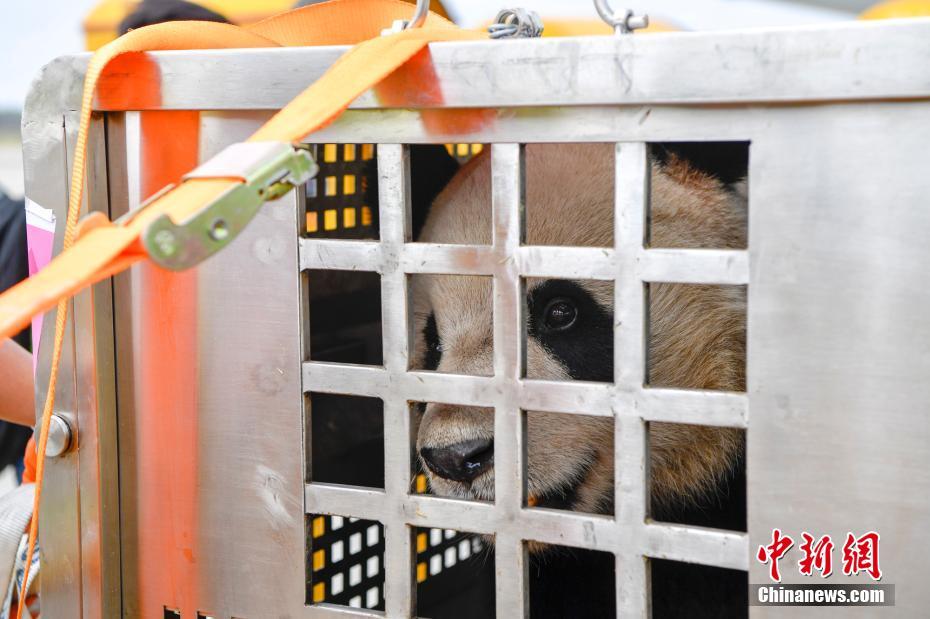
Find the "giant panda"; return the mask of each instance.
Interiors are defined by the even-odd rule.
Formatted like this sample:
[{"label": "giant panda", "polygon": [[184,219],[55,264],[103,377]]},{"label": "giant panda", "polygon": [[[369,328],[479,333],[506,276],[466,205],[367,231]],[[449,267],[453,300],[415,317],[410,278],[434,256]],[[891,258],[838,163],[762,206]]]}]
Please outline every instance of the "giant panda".
[{"label": "giant panda", "polygon": [[[651,284],[648,381],[652,386],[740,391],[745,387],[745,288]],[[653,148],[651,176],[651,246],[677,248],[745,248],[747,243],[745,174],[748,152],[743,145],[719,144],[703,147],[679,144]],[[742,432],[729,428],[653,423],[650,428],[651,517],[656,520],[745,531],[745,488]],[[526,146],[526,242],[535,245],[612,246],[615,152],[610,144],[540,144]],[[530,279],[526,286],[526,370],[528,378],[565,380],[610,381],[613,375],[612,288],[607,282]],[[527,411],[528,492],[535,506],[608,514],[612,511],[613,427],[611,419]],[[492,298],[490,278],[454,276],[415,277],[412,283],[415,337],[413,367],[441,372],[486,375],[493,374]],[[416,452],[434,495],[489,501],[494,499],[493,416],[488,410],[442,403],[428,403],[417,414]],[[614,617],[614,560],[611,554],[534,545],[530,545],[530,605],[532,617]],[[417,192],[417,161],[436,154],[413,151],[415,239],[426,243],[491,244],[490,154],[486,151],[461,167],[439,191],[435,175],[429,175],[438,194],[425,209]],[[654,560],[650,562],[653,617],[735,617],[747,615],[746,573]]]}]

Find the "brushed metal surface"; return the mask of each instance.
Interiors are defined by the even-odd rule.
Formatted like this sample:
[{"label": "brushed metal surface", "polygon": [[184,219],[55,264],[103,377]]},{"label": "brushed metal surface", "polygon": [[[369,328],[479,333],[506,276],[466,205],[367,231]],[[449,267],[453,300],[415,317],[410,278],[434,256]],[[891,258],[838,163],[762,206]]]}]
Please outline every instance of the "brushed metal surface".
[{"label": "brushed metal surface", "polygon": [[[119,473],[115,374],[117,370],[115,357],[112,283],[104,281],[76,297],[73,304],[77,358],[75,381],[78,406],[78,457],[81,535],[82,611],[84,617],[104,617],[117,615],[121,608],[121,561],[118,493]],[[87,201],[89,210],[110,214],[110,180],[107,157],[95,157],[88,168]],[[92,119],[89,135],[89,148],[98,153],[106,153],[108,138],[107,119],[96,113]],[[78,123],[77,113],[72,112],[65,118],[74,128]]]},{"label": "brushed metal surface", "polygon": [[[67,209],[69,173],[77,129],[73,112],[79,104],[83,76],[80,62],[73,59],[60,59],[43,68],[27,98],[22,118],[25,191],[27,197],[41,206],[53,210],[59,222],[64,222]],[[42,532],[40,586],[47,600],[44,610],[51,616],[80,616],[82,609],[83,572],[81,562],[81,519],[78,462],[80,455],[76,450],[47,462],[39,525]],[[97,413],[86,408],[77,392],[77,373],[86,376],[78,367],[81,362],[94,366],[93,349],[86,346],[89,342],[79,336],[86,334],[87,321],[75,317],[74,308],[82,299],[71,305],[67,322],[54,412],[66,418],[77,430],[77,439],[81,441],[79,416]],[[49,381],[49,368],[54,337],[56,310],[46,314],[43,325],[42,344],[37,352],[36,392],[37,420],[41,418]],[[54,252],[60,252],[63,240],[63,224],[59,223],[55,233]],[[85,348],[79,357],[75,348],[76,332]],[[92,393],[95,386],[85,384]],[[82,323],[75,329],[75,320]]]},{"label": "brushed metal surface", "polygon": [[[432,107],[440,100],[449,107],[493,107],[613,104],[797,102],[824,99],[918,98],[930,94],[930,69],[916,59],[930,56],[930,42],[926,35],[930,17],[884,23],[850,22],[808,27],[689,33],[656,33],[649,36],[529,39],[523,40],[431,44],[429,56],[437,81],[424,89],[415,67],[392,78],[391,108]],[[153,53],[156,68],[149,73],[161,97],[145,103],[145,109],[279,109],[320,76],[348,48],[327,47],[256,50],[226,50]],[[386,106],[370,91],[356,100],[352,107],[373,109]],[[233,74],[227,68],[231,61],[238,67]],[[86,62],[86,54],[75,61]]]},{"label": "brushed metal surface", "polygon": [[[926,525],[930,520],[930,422],[926,414],[930,400],[930,297],[925,272],[930,256],[930,212],[927,208],[930,157],[924,145],[930,136],[926,103],[873,103],[857,107],[827,106],[783,112],[780,122],[762,127],[753,138],[750,172],[750,251],[748,392],[751,412],[748,428],[749,533],[754,545],[770,540],[773,527],[845,538],[846,533],[880,532],[884,583],[896,584],[896,605],[888,614],[907,618],[923,615],[930,600],[923,557],[930,548]],[[750,581],[765,583],[764,566],[753,561]],[[844,609],[844,616],[874,617],[874,610]],[[754,608],[754,617],[780,616],[776,608]],[[785,583],[803,580],[796,570],[786,570]],[[814,608],[799,610],[798,616],[817,616]]]},{"label": "brushed metal surface", "polygon": [[[651,172],[647,145],[641,142],[617,144],[615,150],[614,248],[616,255],[613,313],[614,337],[614,382],[618,393],[642,393],[646,382],[646,361],[648,320],[644,278],[640,271],[643,254],[650,253],[642,249],[648,237],[647,228]],[[637,543],[645,536],[644,528],[647,516],[649,482],[647,477],[648,439],[645,419],[636,413],[637,407],[622,406],[615,409],[614,442],[614,478],[615,516],[618,538],[616,547],[616,604],[618,616],[648,616],[650,605],[649,569]],[[686,264],[687,255],[678,263]],[[621,410],[635,415],[621,415]],[[660,399],[655,408],[662,409]]]},{"label": "brushed metal surface", "polygon": [[[157,301],[138,270],[130,274],[114,311],[128,315],[129,328],[117,333],[133,363],[132,385],[120,402],[122,453],[136,452],[120,473],[123,496],[137,497],[164,496],[164,502],[123,500],[124,546],[133,548],[135,559],[124,566],[124,612],[127,616],[162,617],[162,607],[179,608],[186,617],[199,611],[218,616],[265,617],[269,598],[288,613],[302,612],[304,597],[303,425],[301,415],[299,309],[297,258],[297,204],[294,192],[262,209],[253,223],[226,251],[211,258],[196,271],[196,358],[194,381],[196,408],[194,454],[180,454],[183,444],[165,444],[166,437],[145,435],[141,415],[167,415],[147,407],[142,395],[171,385],[149,384],[157,376],[145,366],[155,363],[140,347],[143,306]],[[202,118],[200,154],[202,160],[247,136],[256,126],[229,127]],[[172,490],[173,471],[179,458],[194,463],[197,489],[193,505],[181,505],[192,498]],[[185,593],[176,580],[179,574],[150,565],[160,557],[170,566],[174,554],[183,552],[198,574],[192,590]],[[195,522],[177,522],[159,533],[144,526],[177,511],[197,514]],[[138,149],[141,140],[155,138],[143,134],[126,149]],[[130,178],[139,171],[126,169]]]}]

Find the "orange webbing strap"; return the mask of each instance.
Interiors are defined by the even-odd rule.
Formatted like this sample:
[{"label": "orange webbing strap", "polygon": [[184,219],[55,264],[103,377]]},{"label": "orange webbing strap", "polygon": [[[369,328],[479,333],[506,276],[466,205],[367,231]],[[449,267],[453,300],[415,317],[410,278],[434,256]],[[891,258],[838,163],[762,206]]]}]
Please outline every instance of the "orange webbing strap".
[{"label": "orange webbing strap", "polygon": [[[150,223],[166,213],[174,222],[182,222],[244,179],[197,179],[185,180],[124,223],[112,223],[97,215],[79,227],[78,218],[83,198],[88,127],[97,84],[108,63],[123,54],[159,50],[355,44],[316,82],[306,89],[250,137],[250,141],[283,141],[295,143],[334,120],[356,97],[373,87],[433,41],[482,39],[486,34],[461,30],[437,15],[430,15],[423,27],[380,37],[380,32],[395,20],[411,17],[412,6],[400,0],[331,0],[278,15],[246,28],[207,22],[171,22],[134,30],[100,49],[91,59],[85,78],[78,138],[75,149],[63,250],[45,269],[0,296],[0,340],[24,327],[35,314],[57,308],[50,377],[37,446],[35,507],[29,533],[29,558],[34,551],[49,423],[53,407],[68,307],[67,300],[80,290],[128,268],[133,263],[147,257],[138,239]],[[27,582],[29,566],[27,559],[23,582]]]}]

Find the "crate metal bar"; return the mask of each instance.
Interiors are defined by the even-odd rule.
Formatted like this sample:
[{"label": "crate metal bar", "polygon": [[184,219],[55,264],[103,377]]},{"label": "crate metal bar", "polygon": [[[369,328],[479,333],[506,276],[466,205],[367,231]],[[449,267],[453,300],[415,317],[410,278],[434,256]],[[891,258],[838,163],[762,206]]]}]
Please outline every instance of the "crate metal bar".
[{"label": "crate metal bar", "polygon": [[[649,186],[650,174],[647,144],[639,143],[618,143],[615,150],[615,199],[614,232],[615,250],[618,262],[614,287],[614,379],[618,393],[638,393],[644,386],[646,373],[647,319],[643,284],[637,268],[646,233],[646,216],[649,203]],[[650,605],[648,565],[635,544],[641,537],[647,512],[648,494],[647,464],[648,452],[645,420],[637,415],[618,415],[615,421],[614,457],[614,508],[619,540],[616,547],[616,600],[618,616],[631,617],[648,617]]]},{"label": "crate metal bar", "polygon": [[[511,259],[515,261],[518,269],[524,277],[543,277],[568,279],[613,280],[614,268],[613,250],[608,248],[548,247],[525,246],[515,248]],[[498,254],[492,246],[470,246],[446,244],[412,243],[397,248],[401,265],[406,273],[470,275],[492,276],[497,268]],[[370,271],[379,272],[382,262],[382,248],[378,242],[345,240],[302,238],[301,243],[301,270],[324,269]]]},{"label": "crate metal bar", "polygon": [[[466,107],[655,104],[665,102],[681,104],[780,102],[930,97],[925,67],[913,60],[930,56],[927,19],[911,19],[893,23],[840,23],[800,29],[760,29],[749,31],[662,34],[646,37],[602,37],[587,39],[538,39],[501,42],[434,43],[430,47],[431,66],[446,107]],[[141,102],[148,109],[278,110],[299,94],[305,85],[315,82],[348,48],[334,47],[255,50],[205,50],[155,52],[148,54],[155,66],[149,75],[162,96]],[[392,108],[432,107],[437,104],[416,80],[411,80],[405,89],[392,93]],[[385,109],[385,102],[369,91],[351,104],[354,109]],[[231,57],[243,75],[250,75],[249,83],[231,89],[226,68]],[[84,72],[89,55],[61,59],[68,69]],[[102,111],[119,107],[119,102],[96,101],[95,106]]]},{"label": "crate metal bar", "polygon": [[649,249],[640,251],[636,260],[642,280],[649,282],[659,282],[694,284],[732,285],[746,285],[749,279],[748,252],[740,250],[676,249]]},{"label": "crate metal bar", "polygon": [[[615,389],[612,384],[577,381],[554,381],[523,379],[517,398],[519,409],[592,416],[637,415],[648,421],[746,428],[748,416],[748,397],[743,393],[649,387],[632,393]],[[401,388],[410,400],[419,402],[470,403],[477,406],[493,407],[498,384],[493,377],[448,374],[426,371],[409,372],[392,383],[383,368],[369,366],[323,362],[306,362],[304,366],[304,389],[308,392],[338,393],[381,398],[393,388]]]},{"label": "crate metal bar", "polygon": [[651,523],[643,528],[642,552],[651,557],[748,571],[750,554],[748,534],[740,532],[726,531],[693,526]]},{"label": "crate metal bar", "polygon": [[315,239],[301,238],[299,242],[301,270],[324,269],[379,272],[382,264],[382,249],[380,243],[376,241],[353,241],[326,239]]},{"label": "crate metal bar", "polygon": [[523,277],[595,280],[613,280],[616,273],[616,263],[613,249],[609,248],[557,247],[527,246],[518,248],[515,254],[515,259]]},{"label": "crate metal bar", "polygon": [[[749,280],[748,253],[742,250],[677,249],[642,249],[636,256],[634,264],[643,280],[650,282],[729,285],[745,285]],[[600,280],[612,280],[617,272],[617,259],[613,248],[523,246],[514,248],[508,259],[514,262],[522,277]],[[410,243],[391,250],[406,273],[474,275],[493,275],[497,269],[498,253],[491,247]],[[384,250],[377,242],[323,239],[301,239],[301,269],[330,269],[380,272]]]},{"label": "crate metal bar", "polygon": [[522,383],[520,398],[521,409],[526,410],[594,416],[613,416],[615,412],[613,404],[614,388],[612,384],[577,381],[554,381],[525,379]]},{"label": "crate metal bar", "polygon": [[[400,264],[400,255],[405,242],[409,239],[410,199],[409,150],[400,144],[383,144],[378,146],[378,173],[380,209],[381,279],[383,349],[384,366],[389,382],[407,372],[411,331],[407,279]],[[385,490],[390,506],[379,518],[384,524],[385,547],[385,612],[389,617],[412,617],[415,612],[415,602],[412,560],[414,554],[411,531],[403,516],[403,505],[410,486],[411,470],[410,455],[411,423],[409,407],[404,392],[386,391],[381,394],[384,409]]]},{"label": "crate metal bar", "polygon": [[498,382],[491,377],[485,377],[429,372],[409,372],[395,381],[381,368],[356,365],[316,362],[304,363],[304,391],[318,391],[328,393],[339,393],[381,398],[390,389],[402,390],[410,402],[436,402],[456,404],[469,403],[475,406],[494,407]]},{"label": "crate metal bar", "polygon": [[[697,423],[704,425],[740,428],[746,428],[748,421],[748,399],[745,393],[733,392],[659,388],[645,388],[634,394],[634,406],[641,416],[648,421],[689,424]],[[618,400],[626,399],[624,394],[619,394]]]},{"label": "crate metal bar", "polygon": [[481,275],[490,276],[495,272],[497,255],[491,246],[470,246],[445,244],[413,243],[405,246],[403,250],[402,263],[407,273],[474,275]]},{"label": "crate metal bar", "polygon": [[317,514],[327,514],[358,518],[367,520],[380,521],[390,505],[385,491],[345,485],[321,483],[305,484],[305,499],[308,513]]},{"label": "crate metal bar", "polygon": [[[747,537],[745,533],[651,521],[642,526],[640,535],[628,541],[611,516],[533,508],[521,508],[517,519],[507,516],[502,517],[494,504],[423,495],[411,495],[406,500],[403,509],[404,518],[420,527],[454,529],[467,519],[470,533],[491,535],[500,534],[554,544],[597,550],[616,547],[620,544],[633,555],[669,559],[745,570],[748,566]],[[384,491],[334,484],[314,483],[305,485],[307,504],[316,503],[326,506],[319,513],[349,516],[370,520],[380,520],[392,501]]]},{"label": "crate metal bar", "polygon": [[[495,502],[499,520],[518,520],[523,500],[522,471],[525,463],[523,417],[518,404],[519,381],[522,376],[525,356],[525,331],[522,318],[524,298],[521,277],[513,257],[523,238],[525,196],[524,149],[520,144],[493,144],[491,150],[493,245],[497,258],[493,289],[494,359],[494,374],[502,387],[494,413]],[[517,532],[504,530],[496,533],[495,543],[497,616],[527,617],[527,567],[522,535]]]},{"label": "crate metal bar", "polygon": [[[541,110],[536,107],[506,107],[506,113],[497,114],[492,136],[483,128],[467,133],[443,132],[442,128],[424,127],[421,110],[412,109],[383,111],[365,110],[348,110],[334,123],[310,136],[313,142],[374,142],[397,141],[399,131],[398,126],[403,126],[404,143],[413,144],[461,142],[466,143],[498,142],[553,143],[613,142],[621,138],[628,141],[742,141],[751,136],[751,121],[734,122],[733,108],[722,106],[678,106],[671,104],[654,103],[624,106],[606,105],[551,107]],[[842,109],[842,104],[822,104],[837,109]],[[232,115],[231,111],[216,114]]]},{"label": "crate metal bar", "polygon": [[326,603],[321,604],[316,604],[307,609],[309,616],[315,619],[333,619],[360,618],[383,619],[386,615],[379,611],[374,611],[365,609],[349,607]]},{"label": "crate metal bar", "polygon": [[389,384],[388,376],[384,369],[380,367],[324,362],[305,362],[302,369],[303,383],[303,388],[305,392],[339,393],[369,397],[382,398]]}]

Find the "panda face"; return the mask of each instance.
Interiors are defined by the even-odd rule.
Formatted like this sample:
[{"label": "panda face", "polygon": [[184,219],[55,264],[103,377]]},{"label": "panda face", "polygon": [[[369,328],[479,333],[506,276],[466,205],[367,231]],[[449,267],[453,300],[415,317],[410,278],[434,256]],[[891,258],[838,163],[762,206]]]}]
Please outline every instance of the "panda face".
[{"label": "panda face", "polygon": [[[612,321],[609,286],[592,286],[590,282],[551,280],[531,280],[527,282],[527,376],[531,378],[609,380],[612,376]],[[530,411],[527,415],[528,459],[528,487],[531,496],[542,506],[599,511],[609,507],[600,503],[609,495],[612,425],[610,419],[559,415]],[[426,299],[416,315],[420,335],[416,349],[424,369],[489,376],[493,373],[492,323],[488,320],[491,310],[491,282],[483,277],[432,276],[424,282],[424,289],[414,297]],[[487,500],[493,500],[493,412],[480,408],[432,403],[427,404],[418,432],[417,448],[436,495]]]},{"label": "panda face", "polygon": [[[743,388],[745,292],[739,288],[653,284],[650,288],[650,385],[735,390]],[[613,283],[530,278],[526,283],[526,374],[529,379],[613,381]],[[531,145],[527,147],[527,242],[540,245],[608,246],[612,243],[613,151],[610,145]],[[590,512],[606,512],[612,509],[613,463],[613,422],[610,418],[527,411],[527,488],[532,505]],[[492,284],[489,278],[466,276],[431,276],[414,279],[415,365],[427,370],[488,376],[493,374]],[[422,412],[417,433],[417,452],[435,495],[483,500],[494,500],[493,413],[486,409],[443,403],[428,403]],[[745,201],[711,178],[669,163],[652,171],[652,243],[667,247],[744,247]],[[718,480],[734,466],[742,444],[737,430],[656,423],[649,428],[653,501],[681,502],[712,490]],[[490,158],[483,154],[465,166],[435,201],[419,240],[437,243],[489,244],[490,240]]]}]

